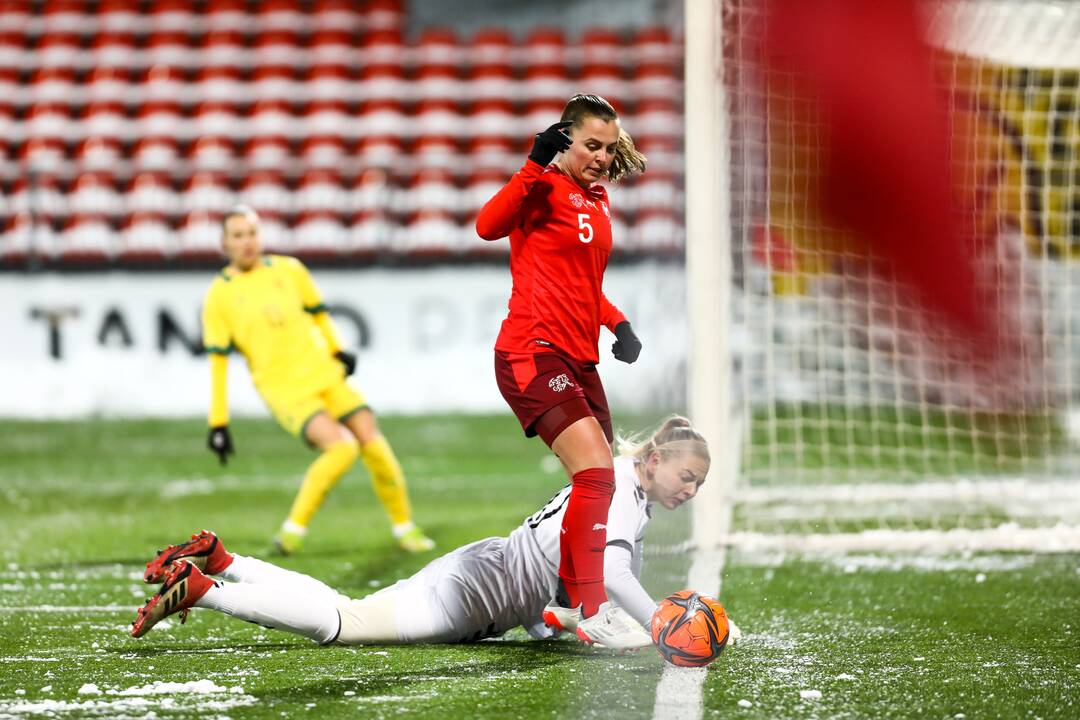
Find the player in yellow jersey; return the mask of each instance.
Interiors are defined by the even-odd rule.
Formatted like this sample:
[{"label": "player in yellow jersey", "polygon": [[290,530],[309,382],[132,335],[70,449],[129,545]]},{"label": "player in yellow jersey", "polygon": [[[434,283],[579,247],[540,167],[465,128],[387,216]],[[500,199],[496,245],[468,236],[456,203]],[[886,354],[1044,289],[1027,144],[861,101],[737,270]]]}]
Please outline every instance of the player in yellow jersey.
[{"label": "player in yellow jersey", "polygon": [[330,490],[359,457],[369,470],[376,493],[390,517],[394,536],[403,548],[414,553],[433,549],[435,544],[413,522],[403,471],[362,395],[344,381],[355,370],[356,356],[344,350],[319,292],[304,264],[292,257],[262,254],[257,213],[242,205],[229,212],[222,224],[222,244],[230,264],[216,277],[207,294],[203,310],[203,341],[210,358],[212,379],[208,445],[224,465],[233,447],[228,429],[227,382],[227,354],[235,349],[245,355],[254,384],[279,423],[290,433],[307,441],[321,453],[307,470],[288,517],[272,541],[286,555],[300,549],[310,522]]}]

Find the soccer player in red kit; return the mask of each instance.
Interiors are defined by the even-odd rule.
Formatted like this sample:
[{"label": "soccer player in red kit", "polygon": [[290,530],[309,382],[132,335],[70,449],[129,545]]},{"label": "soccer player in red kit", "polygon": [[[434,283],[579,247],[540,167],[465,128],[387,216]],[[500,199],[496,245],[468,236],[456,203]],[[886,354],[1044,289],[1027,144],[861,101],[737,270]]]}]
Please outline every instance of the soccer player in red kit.
[{"label": "soccer player in red kit", "polygon": [[577,625],[580,638],[591,643],[589,632],[594,625],[611,641],[613,623],[620,622],[607,600],[604,588],[603,565],[608,509],[614,488],[611,417],[597,369],[600,325],[615,333],[614,357],[629,364],[636,360],[642,346],[624,315],[604,295],[601,284],[612,246],[609,202],[602,178],[613,182],[645,169],[645,159],[619,124],[617,113],[607,101],[597,95],[576,95],[567,103],[559,122],[536,135],[530,157],[510,181],[483,207],[476,221],[478,235],[488,241],[510,236],[512,285],[508,316],[503,323],[495,347],[495,370],[498,386],[529,438],[538,434],[560,459],[572,482],[560,537],[560,590],[544,618],[555,626]]}]

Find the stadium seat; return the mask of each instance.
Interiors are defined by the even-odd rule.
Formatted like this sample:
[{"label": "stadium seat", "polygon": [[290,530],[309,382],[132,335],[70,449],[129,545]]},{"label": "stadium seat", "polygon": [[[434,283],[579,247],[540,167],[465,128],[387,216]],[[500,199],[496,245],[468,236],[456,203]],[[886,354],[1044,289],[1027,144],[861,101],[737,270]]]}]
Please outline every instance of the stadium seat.
[{"label": "stadium seat", "polygon": [[142,98],[143,102],[164,102],[173,103],[177,105],[190,105],[194,97],[194,93],[187,83],[185,72],[179,67],[167,65],[152,65],[140,74],[139,83],[141,87]]},{"label": "stadium seat", "polygon": [[0,4],[3,14],[5,31],[27,38],[35,24],[31,4],[20,0],[8,0]]},{"label": "stadium seat", "polygon": [[382,134],[367,134],[360,141],[355,154],[362,167],[384,169],[393,171],[401,164],[404,154],[403,143],[400,137],[395,134]]},{"label": "stadium seat", "polygon": [[682,95],[682,80],[678,66],[667,63],[648,63],[638,65],[634,72],[631,84],[633,96],[640,102],[648,102],[653,100],[664,101],[681,101]]},{"label": "stadium seat", "polygon": [[244,36],[240,30],[229,28],[221,28],[211,25],[209,31],[203,35],[198,50],[199,65],[203,68],[219,68],[226,67],[239,69],[249,67],[252,61],[245,43]]},{"label": "stadium seat", "polygon": [[399,194],[394,209],[397,213],[406,214],[430,211],[452,214],[460,213],[464,207],[462,194],[454,184],[453,176],[449,170],[437,167],[423,167],[413,178],[406,192]]},{"label": "stadium seat", "polygon": [[211,172],[195,172],[186,183],[181,198],[181,210],[187,213],[201,211],[222,213],[237,203],[224,175]]},{"label": "stadium seat", "polygon": [[135,171],[139,173],[151,172],[156,173],[174,173],[178,168],[179,164],[178,160],[180,155],[177,141],[172,137],[156,136],[140,137],[134,146],[131,157]]},{"label": "stadium seat", "polygon": [[194,85],[196,102],[245,104],[251,101],[251,85],[242,79],[240,71],[236,65],[213,65],[204,67],[197,71]]},{"label": "stadium seat", "polygon": [[69,213],[67,200],[55,175],[44,172],[37,172],[32,175],[26,174],[19,176],[12,186],[8,198],[9,211],[13,213],[28,212],[36,219],[46,221],[66,217]]},{"label": "stadium seat", "polygon": [[100,66],[94,68],[87,77],[85,88],[85,101],[89,103],[99,102],[124,104],[130,107],[135,105],[141,100],[134,91],[136,88],[130,84],[130,73],[126,68],[115,66]]},{"label": "stadium seat", "polygon": [[179,210],[179,197],[173,188],[172,182],[165,172],[148,172],[139,172],[134,176],[123,196],[128,214],[145,213],[167,215],[177,214]]},{"label": "stadium seat", "polygon": [[195,64],[197,50],[190,46],[187,32],[183,30],[159,30],[154,32],[147,38],[143,51],[147,63],[152,66],[157,65],[173,66],[179,68],[188,68]]},{"label": "stadium seat", "polygon": [[312,33],[316,35],[324,31],[340,31],[350,34],[356,33],[363,29],[362,15],[357,4],[351,0],[313,0],[309,20],[311,24]]},{"label": "stadium seat", "polygon": [[74,70],[69,67],[39,67],[31,76],[29,88],[29,101],[34,104],[53,103],[72,105],[79,105],[82,101],[82,88],[76,83]]},{"label": "stadium seat", "polygon": [[327,134],[311,135],[304,139],[300,148],[300,158],[304,166],[310,169],[327,169],[340,171],[349,158],[344,140],[339,135]]},{"label": "stadium seat", "polygon": [[224,136],[207,133],[200,133],[195,141],[190,145],[187,155],[189,170],[194,172],[207,171],[230,175],[239,172],[237,159],[234,152],[232,139]]},{"label": "stadium seat", "polygon": [[372,65],[368,64],[362,67],[355,91],[357,100],[369,102],[401,103],[409,96],[409,83],[400,64],[384,64]]},{"label": "stadium seat", "polygon": [[295,73],[291,66],[280,64],[258,66],[252,73],[252,98],[256,101],[278,101],[289,103],[302,99],[303,88],[296,82]]},{"label": "stadium seat", "polygon": [[639,132],[634,127],[626,126],[634,139],[636,147],[647,156],[648,172],[669,172],[677,174],[681,173],[683,169],[683,158],[681,150],[681,138],[676,138],[669,135],[657,136]]},{"label": "stadium seat", "polygon": [[292,159],[289,142],[283,135],[260,135],[250,139],[243,152],[246,167],[250,171],[268,170],[289,173],[292,163]]},{"label": "stadium seat", "polygon": [[294,211],[294,194],[288,189],[282,174],[279,170],[257,170],[249,174],[244,181],[237,198],[238,202],[242,203],[251,207],[262,217],[273,217],[278,218],[291,215]]},{"label": "stadium seat", "polygon": [[124,202],[122,197],[116,190],[115,183],[110,173],[86,173],[78,176],[67,194],[69,213],[76,215],[99,215],[109,218],[116,218],[124,212]]},{"label": "stadium seat", "polygon": [[466,248],[462,240],[462,229],[448,213],[435,210],[426,210],[418,213],[396,231],[394,238],[394,249],[416,257],[434,258],[442,257],[461,252]]},{"label": "stadium seat", "polygon": [[561,29],[553,27],[540,27],[534,29],[527,34],[521,49],[527,70],[542,68],[550,70],[557,69],[565,73],[565,68],[567,64],[567,53],[566,40]]},{"label": "stadium seat", "polygon": [[157,33],[180,33],[185,34],[202,32],[202,18],[194,9],[195,0],[155,0],[149,7],[148,21],[153,35]]},{"label": "stadium seat", "polygon": [[53,139],[65,142],[75,138],[79,129],[72,121],[66,104],[56,103],[39,103],[31,106],[24,123],[24,128],[28,139],[36,138],[41,139]]},{"label": "stadium seat", "polygon": [[250,128],[243,118],[237,114],[236,106],[232,102],[208,101],[197,104],[190,121],[191,125],[191,137],[200,138],[204,136],[219,136],[234,139],[245,139]]},{"label": "stadium seat", "polygon": [[[260,218],[260,235],[266,252],[285,254],[294,254],[294,234],[291,228],[276,216],[269,215]],[[221,256],[220,243],[220,225],[216,231],[218,255]]]},{"label": "stadium seat", "polygon": [[371,136],[393,136],[404,137],[412,134],[412,120],[406,116],[403,105],[399,100],[388,99],[365,102],[356,124],[360,126],[357,131],[362,137]]},{"label": "stadium seat", "polygon": [[410,156],[412,163],[411,171],[416,172],[425,169],[438,169],[453,172],[462,172],[462,167],[457,145],[454,139],[444,135],[433,135],[416,138]]},{"label": "stadium seat", "polygon": [[[254,40],[253,60],[255,68],[261,68],[274,65],[292,68],[302,68],[307,66],[308,56],[296,31],[291,29],[262,30]],[[259,15],[260,21],[263,16],[261,11]]]},{"label": "stadium seat", "polygon": [[303,10],[301,0],[263,0],[257,6],[258,11],[255,20],[255,25],[259,34],[263,35],[269,33],[283,32],[304,34],[310,31],[309,17]]},{"label": "stadium seat", "polygon": [[182,114],[178,103],[171,101],[159,101],[149,101],[139,107],[134,123],[137,136],[142,137],[171,137],[181,140],[186,139],[190,132],[187,120]]},{"label": "stadium seat", "polygon": [[350,192],[349,207],[359,213],[385,213],[392,208],[396,194],[390,184],[389,175],[385,170],[375,167],[369,167],[359,175]]},{"label": "stadium seat", "polygon": [[619,194],[627,196],[625,201],[627,209],[633,208],[639,211],[645,211],[680,208],[682,198],[675,178],[675,174],[669,170],[651,168],[644,174],[634,179],[634,185]]},{"label": "stadium seat", "polygon": [[517,143],[509,138],[501,136],[478,136],[469,143],[468,150],[463,159],[467,166],[462,168],[465,173],[493,173],[503,177],[503,184],[524,162],[528,151],[522,152],[518,151]]},{"label": "stadium seat", "polygon": [[77,146],[74,154],[75,168],[78,173],[114,172],[123,163],[124,155],[120,141],[117,137],[103,136],[91,136],[81,141]]},{"label": "stadium seat", "polygon": [[58,259],[65,264],[96,264],[103,263],[115,256],[118,244],[115,230],[105,218],[97,215],[73,215],[67,221],[57,240]]},{"label": "stadium seat", "polygon": [[462,210],[469,215],[474,215],[510,180],[510,174],[502,170],[484,169],[476,172],[467,179],[462,195]]},{"label": "stadium seat", "polygon": [[349,68],[355,67],[359,61],[359,52],[350,33],[339,27],[326,27],[313,33],[308,40],[307,49],[310,67],[322,65]]},{"label": "stadium seat", "polygon": [[354,138],[361,133],[360,124],[350,113],[344,100],[316,100],[307,104],[300,114],[299,122],[304,135],[338,136],[350,139]]},{"label": "stadium seat", "polygon": [[678,63],[681,51],[678,43],[673,39],[669,30],[665,27],[656,26],[639,29],[634,35],[632,40],[633,54],[633,59],[636,65],[656,63],[666,64],[674,66]]},{"label": "stadium seat", "polygon": [[119,237],[119,244],[117,256],[120,261],[135,263],[160,261],[176,253],[178,249],[173,229],[163,216],[150,213],[137,213],[128,217],[123,224]]},{"label": "stadium seat", "polygon": [[395,225],[381,212],[359,212],[352,219],[349,229],[349,236],[348,247],[352,253],[363,256],[377,254],[388,250],[391,246]]},{"label": "stadium seat", "polygon": [[302,213],[293,227],[293,252],[308,257],[335,257],[340,253],[340,249],[349,245],[349,233],[335,212],[319,212]]},{"label": "stadium seat", "polygon": [[312,101],[342,100],[348,103],[358,99],[355,90],[355,83],[351,76],[349,65],[322,61],[317,61],[308,68],[304,76],[303,85],[306,89],[307,97]]},{"label": "stadium seat", "polygon": [[501,66],[510,67],[513,61],[513,53],[515,44],[512,36],[505,28],[481,28],[473,34],[471,42],[467,50],[467,62],[473,68],[484,66]]},{"label": "stadium seat", "polygon": [[125,143],[131,141],[135,136],[137,129],[127,115],[124,108],[119,102],[111,101],[97,101],[85,106],[77,121],[73,122],[70,127],[74,134],[69,140],[77,141],[87,137],[101,137],[112,138]]},{"label": "stadium seat", "polygon": [[[20,175],[23,171],[14,157],[11,145],[7,140],[0,139],[0,183],[6,183],[11,181]],[[8,214],[1,209],[6,207],[6,200],[0,200],[0,217]],[[0,114],[0,118],[4,117]]]},{"label": "stadium seat", "polygon": [[95,30],[94,16],[85,14],[85,3],[74,0],[46,0],[41,4],[39,17],[41,22],[41,30],[46,34],[64,34],[87,35]]},{"label": "stadium seat", "polygon": [[666,253],[681,250],[684,245],[684,229],[672,209],[654,209],[638,214],[635,224],[628,232],[627,236],[629,249],[640,252],[661,252]]},{"label": "stadium seat", "polygon": [[[225,262],[221,247],[221,213],[199,211],[190,213],[185,217],[174,239],[177,256],[182,260],[195,261],[219,260],[223,266]],[[265,234],[266,229],[265,224],[261,223],[261,231]]]},{"label": "stadium seat", "polygon": [[499,138],[516,139],[525,131],[520,127],[519,116],[510,100],[505,99],[489,99],[478,101],[473,105],[471,112],[465,121],[463,130],[466,135],[475,138]]},{"label": "stadium seat", "polygon": [[[18,71],[14,69],[0,67],[0,107],[4,108],[3,112],[14,112],[14,107],[21,107],[29,104],[28,97],[25,87],[21,84]],[[12,140],[18,139],[9,135]]]},{"label": "stadium seat", "polygon": [[456,101],[461,98],[465,90],[456,68],[439,65],[424,65],[419,68],[410,86],[412,97],[422,100],[439,100]]},{"label": "stadium seat", "polygon": [[317,213],[332,215],[346,210],[350,199],[350,193],[343,187],[340,174],[332,169],[314,169],[306,171],[299,181],[295,193],[295,211],[298,215]]},{"label": "stadium seat", "polygon": [[144,53],[138,49],[135,34],[131,31],[109,31],[93,35],[88,56],[93,66],[97,68],[104,67],[111,67],[124,68],[130,70],[141,69],[147,66]]},{"label": "stadium seat", "polygon": [[569,95],[565,97],[530,101],[525,105],[524,112],[521,116],[519,138],[531,138],[536,133],[559,121]]},{"label": "stadium seat", "polygon": [[292,114],[290,105],[287,101],[279,99],[263,99],[257,101],[252,108],[250,118],[252,136],[273,136],[291,138],[298,134],[301,129]]},{"label": "stadium seat", "polygon": [[403,0],[368,0],[364,13],[364,22],[367,29],[373,31],[399,31],[404,28],[406,15]]},{"label": "stadium seat", "polygon": [[364,34],[361,44],[359,61],[364,66],[380,66],[403,67],[407,58],[407,49],[401,31],[397,29],[374,29]]},{"label": "stadium seat", "polygon": [[683,136],[683,119],[675,102],[671,100],[656,99],[637,102],[637,111],[631,119],[627,119],[626,123],[632,136],[640,136],[676,138]]},{"label": "stadium seat", "polygon": [[567,78],[565,70],[560,67],[547,65],[529,66],[521,83],[523,100],[527,103],[542,102],[565,102],[576,88],[575,84]]},{"label": "stadium seat", "polygon": [[247,13],[247,0],[215,0],[207,3],[202,16],[203,29],[206,33],[221,31],[247,34],[253,31],[253,17]]},{"label": "stadium seat", "polygon": [[144,25],[144,20],[139,8],[139,0],[100,0],[97,7],[97,35],[104,33],[134,33]]},{"label": "stadium seat", "polygon": [[50,223],[42,221],[25,210],[13,214],[3,229],[3,233],[0,237],[0,263],[4,262],[18,265],[31,256],[50,258],[55,255],[57,242],[55,234]]},{"label": "stadium seat", "polygon": [[429,27],[422,32],[416,42],[413,55],[413,61],[421,69],[439,67],[456,71],[462,64],[463,54],[457,37],[453,29],[444,27]]},{"label": "stadium seat", "polygon": [[583,66],[577,85],[580,91],[600,95],[613,104],[618,112],[621,112],[629,96],[627,84],[623,78],[621,70],[617,65],[604,63],[593,63]]},{"label": "stadium seat", "polygon": [[499,63],[473,65],[468,74],[466,81],[462,83],[462,98],[478,103],[497,102],[512,102],[518,98],[520,89],[509,64]]},{"label": "stadium seat", "polygon": [[[26,39],[24,34],[10,30],[5,26],[0,32],[0,68],[7,68],[18,70],[32,65],[33,59],[27,55],[30,51],[26,50]],[[7,19],[5,15],[5,23]]]},{"label": "stadium seat", "polygon": [[83,59],[78,35],[71,33],[44,33],[39,37],[31,54],[24,54],[24,61],[33,61],[37,67],[82,67]]},{"label": "stadium seat", "polygon": [[441,135],[456,138],[469,132],[469,120],[459,112],[457,103],[449,99],[426,99],[418,103],[415,109],[412,125],[413,132],[420,136],[431,135]]},{"label": "stadium seat", "polygon": [[625,39],[618,31],[607,27],[593,27],[585,30],[581,35],[579,41],[581,55],[580,60],[583,66],[606,66],[618,69],[625,67],[632,59],[628,55]]}]

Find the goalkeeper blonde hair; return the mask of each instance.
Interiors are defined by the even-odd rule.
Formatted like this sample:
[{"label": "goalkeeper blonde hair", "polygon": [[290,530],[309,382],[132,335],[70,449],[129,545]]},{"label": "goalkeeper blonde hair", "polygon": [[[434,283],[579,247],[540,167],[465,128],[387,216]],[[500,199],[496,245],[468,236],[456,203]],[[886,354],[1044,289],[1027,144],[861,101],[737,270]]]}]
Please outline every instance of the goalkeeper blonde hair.
[{"label": "goalkeeper blonde hair", "polygon": [[[607,179],[613,183],[636,173],[643,173],[646,168],[647,157],[637,150],[630,134],[620,127],[612,161],[607,170]],[[601,120],[618,122],[618,115],[613,106],[601,96],[590,94],[577,94],[570,99],[562,112],[560,121],[572,121],[575,128],[579,127],[587,117],[595,117]]]},{"label": "goalkeeper blonde hair", "polygon": [[644,462],[652,452],[657,451],[664,455],[692,452],[708,462],[710,458],[707,444],[703,436],[694,430],[689,419],[678,415],[671,415],[665,419],[655,431],[645,439],[638,435],[626,435],[618,434],[616,439],[619,455],[631,457],[640,462]]}]

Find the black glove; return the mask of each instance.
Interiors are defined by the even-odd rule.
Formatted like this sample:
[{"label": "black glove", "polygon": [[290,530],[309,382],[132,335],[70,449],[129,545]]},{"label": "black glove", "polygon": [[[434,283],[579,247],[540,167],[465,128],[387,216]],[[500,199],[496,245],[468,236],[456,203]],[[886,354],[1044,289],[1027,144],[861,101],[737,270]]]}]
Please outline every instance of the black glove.
[{"label": "black glove", "polygon": [[228,455],[234,454],[234,450],[230,434],[227,425],[210,428],[207,440],[207,445],[209,449],[217,454],[221,465],[226,465]]},{"label": "black glove", "polygon": [[642,344],[634,332],[629,321],[624,320],[615,327],[614,332],[617,338],[616,342],[612,346],[612,353],[616,359],[628,363],[634,363],[638,358],[642,348]]},{"label": "black glove", "polygon": [[540,165],[545,167],[554,159],[555,155],[566,150],[572,145],[573,140],[563,131],[572,125],[574,121],[564,121],[552,125],[544,131],[536,134],[532,149],[528,157]]},{"label": "black glove", "polygon": [[357,356],[353,353],[342,350],[335,353],[334,357],[343,364],[346,376],[350,376],[355,372],[357,361]]}]

